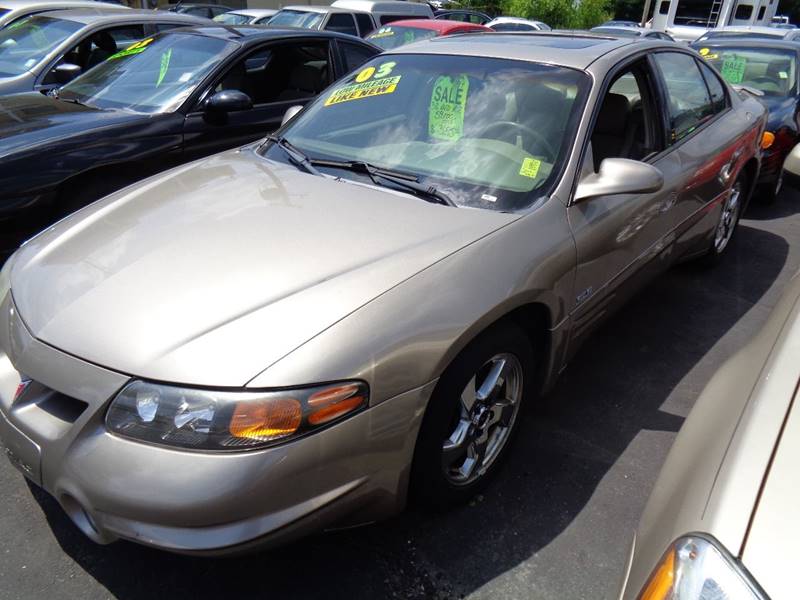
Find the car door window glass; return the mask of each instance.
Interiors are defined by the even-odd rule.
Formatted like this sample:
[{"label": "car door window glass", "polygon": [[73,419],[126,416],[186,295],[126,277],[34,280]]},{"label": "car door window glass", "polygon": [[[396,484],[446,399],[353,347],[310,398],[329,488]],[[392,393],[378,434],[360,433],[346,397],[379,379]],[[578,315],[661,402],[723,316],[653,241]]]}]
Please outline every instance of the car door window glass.
[{"label": "car door window glass", "polygon": [[727,98],[724,87],[718,76],[714,73],[712,69],[703,63],[699,63],[702,72],[709,89],[714,110],[715,113],[719,113],[727,108]]},{"label": "car door window glass", "polygon": [[370,48],[344,42],[339,42],[339,46],[342,52],[342,56],[346,71],[349,72],[361,65],[377,53]]},{"label": "car door window glass", "polygon": [[601,162],[606,158],[625,158],[635,160],[641,160],[658,149],[650,124],[655,123],[653,103],[648,91],[646,75],[648,71],[644,63],[640,63],[616,77],[603,99],[595,123],[591,138],[591,159],[594,172],[598,171]]},{"label": "car door window glass", "polygon": [[9,77],[22,74],[36,65],[50,52],[81,28],[81,24],[77,22],[41,16],[36,16],[17,21],[12,25],[0,31],[0,76]]},{"label": "car door window glass", "polygon": [[233,65],[215,87],[215,91],[236,89],[243,92],[249,96],[255,105],[313,98],[330,83],[331,70],[329,63],[328,41],[314,44],[277,44],[253,52]]},{"label": "car door window glass", "polygon": [[330,15],[330,17],[325,27],[326,30],[357,36],[357,32],[354,19],[352,15],[345,13],[335,13]]},{"label": "car door window glass", "polygon": [[697,64],[691,55],[674,52],[655,53],[655,61],[659,68],[663,79],[668,105],[669,127],[669,141],[674,144],[689,135],[714,115],[714,109],[704,80]]},{"label": "car door window glass", "polygon": [[354,16],[356,20],[361,37],[364,37],[374,30],[374,25],[371,16],[365,13],[355,13]]}]

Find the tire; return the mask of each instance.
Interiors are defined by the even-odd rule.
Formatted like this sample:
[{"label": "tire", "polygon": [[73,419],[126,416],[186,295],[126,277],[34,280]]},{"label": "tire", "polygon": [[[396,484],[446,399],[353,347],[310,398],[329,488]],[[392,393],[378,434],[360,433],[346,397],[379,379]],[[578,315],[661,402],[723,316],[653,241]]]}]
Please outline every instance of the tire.
[{"label": "tire", "polygon": [[714,265],[719,263],[733,240],[742,213],[746,203],[748,190],[748,177],[742,172],[731,187],[731,191],[723,204],[719,220],[714,230],[708,251],[702,258],[702,262],[707,265]]},{"label": "tire", "polygon": [[[480,336],[461,352],[442,375],[429,402],[416,445],[412,467],[410,492],[412,501],[426,508],[440,509],[465,502],[487,485],[505,458],[519,424],[521,410],[535,390],[535,356],[527,335],[511,324],[500,324]],[[483,393],[491,387],[490,394]]]}]

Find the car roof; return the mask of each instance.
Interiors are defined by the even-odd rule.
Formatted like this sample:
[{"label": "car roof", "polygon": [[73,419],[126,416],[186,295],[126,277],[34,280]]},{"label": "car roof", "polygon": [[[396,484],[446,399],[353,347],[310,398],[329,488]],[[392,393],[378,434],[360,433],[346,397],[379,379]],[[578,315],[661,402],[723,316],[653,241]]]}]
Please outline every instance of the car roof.
[{"label": "car roof", "polygon": [[463,35],[443,36],[406,45],[386,52],[386,54],[444,54],[499,58],[544,63],[580,69],[585,69],[598,58],[625,46],[635,46],[640,49],[644,43],[655,47],[663,45],[667,42],[647,41],[639,41],[635,38],[617,38],[583,34],[569,34],[545,32],[494,32],[477,35]]},{"label": "car roof", "polygon": [[288,5],[282,7],[280,11],[288,10],[304,12],[323,13],[346,13],[361,12],[359,11],[337,7],[326,5]]},{"label": "car roof", "polygon": [[[83,7],[100,6],[104,8],[111,7],[112,10],[122,8],[127,9],[128,7],[121,5],[105,3],[94,0],[55,0],[52,4],[56,6],[73,5],[77,7]],[[2,8],[12,10],[34,6],[41,7],[46,9],[50,2],[39,0],[2,0],[0,4]]]},{"label": "car roof", "polygon": [[770,48],[792,50],[796,52],[800,50],[800,46],[797,42],[778,38],[773,39],[755,38],[732,38],[718,37],[692,43],[691,47],[726,47],[755,48]]},{"label": "car roof", "polygon": [[352,43],[362,42],[369,46],[373,46],[354,36],[332,31],[321,31],[302,28],[276,27],[267,27],[256,25],[246,25],[232,26],[210,22],[206,25],[191,26],[164,32],[160,35],[181,34],[188,34],[199,35],[237,42],[244,45],[256,44],[264,40],[294,38],[301,37],[305,39],[314,38],[334,38],[346,40]]},{"label": "car roof", "polygon": [[229,13],[247,16],[254,16],[272,15],[278,12],[278,9],[258,8],[245,8],[229,11]]},{"label": "car roof", "polygon": [[397,26],[414,27],[424,29],[433,30],[443,34],[452,31],[466,28],[473,29],[482,29],[488,31],[492,31],[488,28],[478,24],[456,21],[429,19],[419,18],[421,19],[405,19],[391,22],[382,27],[393,27]]},{"label": "car roof", "polygon": [[114,10],[107,10],[103,7],[96,8],[80,8],[60,9],[37,13],[36,17],[44,16],[82,23],[86,25],[107,22],[128,21],[132,20],[145,22],[152,21],[161,22],[175,21],[179,23],[189,24],[192,22],[205,23],[207,19],[165,11],[160,11],[133,9],[124,11]]}]

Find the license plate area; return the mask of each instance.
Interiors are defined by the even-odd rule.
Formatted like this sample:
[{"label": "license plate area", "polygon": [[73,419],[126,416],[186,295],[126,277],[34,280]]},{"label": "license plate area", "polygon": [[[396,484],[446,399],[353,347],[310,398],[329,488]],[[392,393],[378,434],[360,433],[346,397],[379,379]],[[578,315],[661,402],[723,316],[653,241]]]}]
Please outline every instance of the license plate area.
[{"label": "license plate area", "polygon": [[41,448],[21,431],[7,420],[5,416],[0,411],[0,442],[2,442],[4,454],[8,457],[9,461],[29,479],[41,487]]}]

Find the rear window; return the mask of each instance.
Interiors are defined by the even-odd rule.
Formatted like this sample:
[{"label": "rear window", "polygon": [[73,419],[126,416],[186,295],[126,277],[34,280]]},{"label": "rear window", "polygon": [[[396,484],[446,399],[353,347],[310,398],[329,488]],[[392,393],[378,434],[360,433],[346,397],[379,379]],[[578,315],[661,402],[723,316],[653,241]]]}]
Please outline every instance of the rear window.
[{"label": "rear window", "polygon": [[722,75],[723,79],[734,85],[744,85],[760,90],[767,96],[787,96],[796,89],[797,67],[796,53],[789,51],[765,48],[705,47],[699,49],[700,55]]},{"label": "rear window", "polygon": [[415,19],[424,18],[419,15],[382,15],[380,19],[381,26],[382,25],[401,20]]},{"label": "rear window", "polygon": [[269,25],[283,27],[296,27],[310,29],[316,29],[324,18],[324,13],[309,12],[296,10],[281,10],[269,20]]},{"label": "rear window", "polygon": [[393,49],[415,41],[423,40],[437,36],[437,32],[431,29],[405,26],[390,26],[382,27],[379,30],[367,37],[367,40],[385,50]]}]

